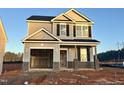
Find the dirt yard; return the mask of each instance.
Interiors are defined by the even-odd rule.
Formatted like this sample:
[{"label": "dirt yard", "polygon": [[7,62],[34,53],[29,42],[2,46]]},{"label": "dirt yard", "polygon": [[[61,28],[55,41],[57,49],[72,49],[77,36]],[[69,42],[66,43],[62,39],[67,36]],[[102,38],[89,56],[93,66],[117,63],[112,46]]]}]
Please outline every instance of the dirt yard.
[{"label": "dirt yard", "polygon": [[11,71],[3,73],[0,77],[0,84],[9,85],[40,85],[118,85],[116,84],[123,85],[124,83],[124,69],[110,68],[103,68],[103,70],[98,71],[90,70],[74,71],[64,71],[56,72],[44,71],[26,72],[16,71]]}]

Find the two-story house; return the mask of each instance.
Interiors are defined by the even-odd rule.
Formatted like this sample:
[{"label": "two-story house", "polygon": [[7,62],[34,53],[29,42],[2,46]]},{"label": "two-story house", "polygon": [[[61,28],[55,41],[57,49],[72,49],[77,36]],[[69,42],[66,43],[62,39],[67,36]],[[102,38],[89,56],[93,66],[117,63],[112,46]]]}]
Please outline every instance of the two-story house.
[{"label": "two-story house", "polygon": [[1,75],[3,64],[3,60],[5,49],[6,44],[7,42],[7,38],[3,24],[1,18],[0,21],[0,73]]},{"label": "two-story house", "polygon": [[98,65],[96,53],[96,46],[100,42],[92,38],[92,33],[93,35],[92,28],[94,22],[84,15],[73,9],[68,10],[68,11],[57,16],[32,16],[27,19],[28,29],[28,33],[27,37],[23,40],[24,46],[24,54],[23,59],[24,63],[23,66],[23,70],[43,69],[48,69],[59,70],[64,69],[73,68],[75,64],[74,63],[75,61],[73,60],[76,60],[78,69],[79,68],[96,68],[97,64]]}]

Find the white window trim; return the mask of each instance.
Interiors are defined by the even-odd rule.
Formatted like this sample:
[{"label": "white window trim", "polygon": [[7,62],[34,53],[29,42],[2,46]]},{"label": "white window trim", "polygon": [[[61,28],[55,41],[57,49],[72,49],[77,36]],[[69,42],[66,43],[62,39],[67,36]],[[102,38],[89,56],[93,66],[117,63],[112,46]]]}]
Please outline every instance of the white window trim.
[{"label": "white window trim", "polygon": [[[87,26],[88,28],[88,25],[81,24],[77,24],[75,25],[76,27],[76,37],[79,37],[88,38],[88,34],[87,36],[84,36],[83,31],[83,26]],[[80,36],[77,36],[77,26],[81,26],[81,29],[82,31]],[[88,33],[89,35],[89,32]]]},{"label": "white window trim", "polygon": [[54,47],[30,47],[30,49],[54,49]]},{"label": "white window trim", "polygon": [[68,68],[69,56],[69,50],[66,48],[60,48],[60,52],[62,50],[66,50],[67,54],[67,66]]},{"label": "white window trim", "polygon": [[[80,48],[80,61],[83,62],[87,62],[88,60],[88,59],[87,56],[88,58],[87,53],[87,48]],[[86,50],[86,56],[85,54],[86,58],[85,61],[82,61],[81,53],[82,55],[81,50],[84,49]]]},{"label": "white window trim", "polygon": [[[60,33],[59,31],[61,37],[65,37],[66,35],[66,34],[65,35],[61,35],[61,25],[65,25],[65,28],[67,24],[65,23],[61,23],[59,24],[60,26],[59,27],[60,31],[59,29]],[[67,29],[67,27],[65,31],[65,32],[66,33]]]},{"label": "white window trim", "polygon": [[82,25],[87,27],[87,36],[84,36],[84,33],[83,36],[83,37],[88,38],[89,36],[89,34],[88,25]]},{"label": "white window trim", "polygon": [[82,31],[80,36],[77,35],[77,26],[84,26],[81,24],[76,24],[76,37],[80,37],[84,36],[83,35]]}]

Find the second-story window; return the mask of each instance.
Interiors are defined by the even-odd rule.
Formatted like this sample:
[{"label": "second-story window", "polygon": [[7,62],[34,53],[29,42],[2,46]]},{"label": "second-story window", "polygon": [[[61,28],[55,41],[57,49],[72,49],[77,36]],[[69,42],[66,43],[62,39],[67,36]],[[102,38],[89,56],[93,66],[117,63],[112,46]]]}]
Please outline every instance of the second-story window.
[{"label": "second-story window", "polygon": [[83,26],[83,37],[88,37],[88,26]]},{"label": "second-story window", "polygon": [[64,23],[60,23],[60,35],[62,36],[66,36],[66,24]]},{"label": "second-story window", "polygon": [[88,26],[78,25],[76,25],[76,37],[88,37]]},{"label": "second-story window", "polygon": [[76,26],[76,35],[77,37],[81,37],[82,33],[82,26]]}]

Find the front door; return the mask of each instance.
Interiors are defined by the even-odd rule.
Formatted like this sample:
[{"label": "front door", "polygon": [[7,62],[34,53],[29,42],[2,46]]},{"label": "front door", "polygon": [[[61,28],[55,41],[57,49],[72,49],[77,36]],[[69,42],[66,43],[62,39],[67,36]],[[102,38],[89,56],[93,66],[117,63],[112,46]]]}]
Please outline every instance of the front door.
[{"label": "front door", "polygon": [[65,50],[60,50],[60,66],[63,67],[67,67],[67,51]]}]

